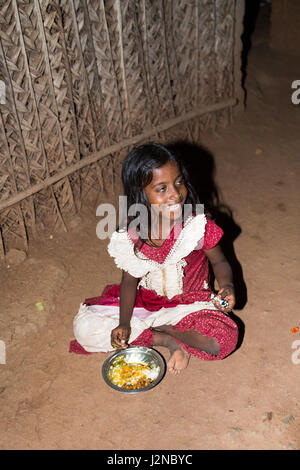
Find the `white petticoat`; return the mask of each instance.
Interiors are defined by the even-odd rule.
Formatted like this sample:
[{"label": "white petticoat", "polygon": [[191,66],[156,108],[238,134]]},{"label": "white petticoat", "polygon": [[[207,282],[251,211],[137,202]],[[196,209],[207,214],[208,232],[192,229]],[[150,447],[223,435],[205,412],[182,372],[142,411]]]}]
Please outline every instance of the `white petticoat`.
[{"label": "white petticoat", "polygon": [[[112,351],[111,340],[111,332],[119,323],[119,307],[115,306],[97,305],[89,306],[81,304],[78,312],[73,321],[74,334],[77,341],[87,352],[107,352]],[[175,325],[184,317],[194,312],[201,310],[216,310],[215,305],[211,302],[195,302],[191,304],[181,304],[175,307],[166,308],[164,307],[155,312],[150,312],[143,308],[134,307],[133,313],[130,324],[131,328],[131,333],[129,343],[133,342],[144,330],[150,327],[157,327],[163,325]]]}]

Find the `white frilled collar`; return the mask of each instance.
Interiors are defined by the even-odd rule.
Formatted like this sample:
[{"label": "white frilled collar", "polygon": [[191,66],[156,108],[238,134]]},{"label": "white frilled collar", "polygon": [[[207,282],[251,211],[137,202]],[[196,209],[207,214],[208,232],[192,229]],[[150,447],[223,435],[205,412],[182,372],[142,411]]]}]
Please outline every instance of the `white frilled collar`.
[{"label": "white frilled collar", "polygon": [[151,259],[146,258],[144,254],[140,252],[134,253],[134,244],[127,231],[113,232],[108,247],[108,253],[113,257],[116,264],[119,268],[129,273],[134,277],[138,278],[142,277],[148,273],[155,270],[164,268],[171,264],[175,264],[193,251],[196,247],[201,248],[203,244],[206,222],[205,214],[200,214],[193,217],[189,217],[186,222],[174,244],[163,263],[159,263]]}]

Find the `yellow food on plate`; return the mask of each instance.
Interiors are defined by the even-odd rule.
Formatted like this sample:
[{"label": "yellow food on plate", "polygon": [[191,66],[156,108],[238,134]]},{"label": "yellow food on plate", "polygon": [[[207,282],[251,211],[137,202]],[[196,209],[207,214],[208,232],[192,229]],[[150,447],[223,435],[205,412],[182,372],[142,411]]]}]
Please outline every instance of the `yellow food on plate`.
[{"label": "yellow food on plate", "polygon": [[119,356],[114,362],[111,366],[109,370],[109,377],[112,383],[117,386],[124,389],[140,389],[149,386],[156,377],[158,375],[158,371],[154,370],[146,364],[140,363],[130,363],[126,362],[124,356]]}]

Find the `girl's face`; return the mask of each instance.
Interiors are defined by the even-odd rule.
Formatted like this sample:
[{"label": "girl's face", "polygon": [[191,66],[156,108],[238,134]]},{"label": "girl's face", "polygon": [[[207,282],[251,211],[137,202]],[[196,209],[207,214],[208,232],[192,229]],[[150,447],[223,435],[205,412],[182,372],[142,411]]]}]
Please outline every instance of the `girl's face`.
[{"label": "girl's face", "polygon": [[175,161],[170,161],[163,166],[155,169],[153,169],[153,175],[151,183],[145,187],[146,195],[150,204],[157,205],[157,209],[161,212],[162,216],[169,219],[171,223],[181,216],[183,206],[186,200],[188,192],[183,180],[183,177]]}]

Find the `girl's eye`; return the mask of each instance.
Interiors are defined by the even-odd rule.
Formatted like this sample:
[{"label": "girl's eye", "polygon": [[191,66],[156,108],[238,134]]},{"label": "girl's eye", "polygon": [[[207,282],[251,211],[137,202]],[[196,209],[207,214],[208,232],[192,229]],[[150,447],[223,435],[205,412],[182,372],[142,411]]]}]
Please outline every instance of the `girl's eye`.
[{"label": "girl's eye", "polygon": [[184,180],[182,179],[179,180],[175,183],[178,185],[183,185],[184,184]]},{"label": "girl's eye", "polygon": [[166,190],[166,186],[164,186],[160,188],[159,187],[158,192],[165,192]]}]

